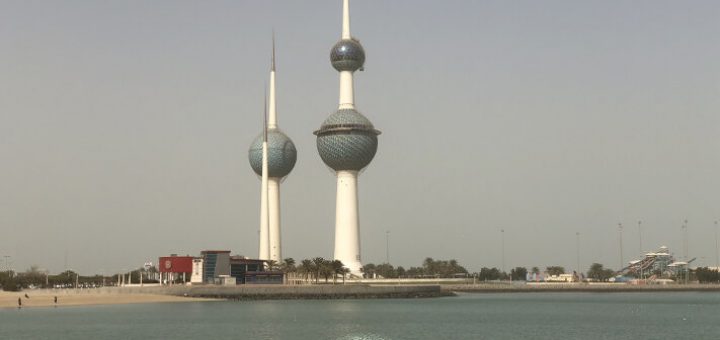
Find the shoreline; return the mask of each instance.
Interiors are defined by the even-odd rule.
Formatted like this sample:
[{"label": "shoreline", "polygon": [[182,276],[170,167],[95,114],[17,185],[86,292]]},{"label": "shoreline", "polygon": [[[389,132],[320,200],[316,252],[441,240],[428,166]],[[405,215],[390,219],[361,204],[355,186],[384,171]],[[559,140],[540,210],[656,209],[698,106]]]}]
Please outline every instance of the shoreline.
[{"label": "shoreline", "polygon": [[[136,304],[145,303],[171,303],[186,302],[217,301],[217,299],[188,297],[159,294],[137,293],[129,293],[100,288],[102,289],[59,289],[25,290],[18,292],[10,292],[0,291],[0,310],[5,309],[18,309],[18,297],[22,302],[21,309],[30,308],[66,307],[81,306],[106,305]],[[53,301],[56,296],[58,300],[57,304]],[[24,297],[26,293],[30,298]]]},{"label": "shoreline", "polygon": [[[420,298],[431,298],[455,296],[459,293],[568,293],[579,292],[596,293],[699,292],[720,292],[720,285],[650,285],[565,283],[549,284],[524,284],[499,282],[471,284],[413,284],[408,282],[403,284],[383,285],[359,284],[333,285],[255,285],[221,286],[204,285],[194,286],[132,287],[107,287],[91,289],[49,289],[27,290],[19,292],[0,292],[0,309],[18,309],[17,299],[22,298],[22,308],[133,304],[216,301],[289,300],[375,299]],[[54,296],[58,296],[58,304],[54,303]]]},{"label": "shoreline", "polygon": [[681,285],[644,285],[616,284],[610,283],[606,284],[562,283],[555,284],[551,283],[541,284],[483,283],[477,284],[460,284],[442,285],[442,289],[446,291],[469,293],[538,293],[551,292],[555,293],[574,292],[592,292],[599,293],[650,292],[720,292],[720,285],[703,285],[699,284]]}]

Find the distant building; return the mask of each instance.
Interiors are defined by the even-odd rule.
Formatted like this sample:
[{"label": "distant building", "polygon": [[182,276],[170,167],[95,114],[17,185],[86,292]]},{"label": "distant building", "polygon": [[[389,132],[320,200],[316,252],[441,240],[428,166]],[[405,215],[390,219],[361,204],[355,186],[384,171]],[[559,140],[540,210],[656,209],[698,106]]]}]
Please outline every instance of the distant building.
[{"label": "distant building", "polygon": [[577,282],[577,276],[573,274],[561,274],[559,275],[550,275],[545,277],[545,282]]},{"label": "distant building", "polygon": [[249,259],[241,256],[234,256],[230,258],[231,276],[236,278],[237,284],[280,284],[284,283],[284,273],[281,271],[266,271],[265,269],[266,260]]},{"label": "distant building", "polygon": [[203,258],[197,257],[198,258],[193,258],[192,262],[192,266],[191,283],[194,284],[200,284],[204,282],[203,279]]},{"label": "distant building", "polygon": [[676,264],[672,266],[670,265],[676,263],[674,257],[670,253],[669,248],[665,246],[661,246],[656,252],[645,253],[643,259],[631,261],[628,266],[627,270],[638,274],[642,273],[644,277],[648,277],[656,273],[664,274],[674,272],[674,268],[678,266]]},{"label": "distant building", "polygon": [[173,255],[165,257],[160,257],[160,266],[161,282],[168,285],[181,277],[183,283],[189,282],[193,284],[213,284],[224,285],[247,284],[284,284],[284,272],[277,270],[265,270],[268,261],[248,258],[243,256],[231,256],[229,250],[206,250],[201,252],[199,257]]},{"label": "distant building", "polygon": [[201,252],[203,277],[202,282],[210,284],[215,283],[215,279],[220,277],[222,275],[230,275],[230,250],[206,250]]},{"label": "distant building", "polygon": [[165,257],[159,257],[159,264],[160,280],[162,284],[171,283],[177,279],[182,278],[183,283],[187,282],[187,278],[192,273],[193,267],[193,256],[178,256],[175,254]]}]

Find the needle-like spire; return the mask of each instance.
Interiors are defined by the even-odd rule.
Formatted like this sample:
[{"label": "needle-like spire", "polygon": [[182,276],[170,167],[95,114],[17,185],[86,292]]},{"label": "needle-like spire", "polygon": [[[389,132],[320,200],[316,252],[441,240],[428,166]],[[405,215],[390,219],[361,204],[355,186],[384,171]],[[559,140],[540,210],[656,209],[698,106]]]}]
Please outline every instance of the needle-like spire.
[{"label": "needle-like spire", "polygon": [[342,28],[342,32],[341,39],[351,39],[350,30],[350,25],[349,4],[349,0],[343,0],[343,7]]},{"label": "needle-like spire", "polygon": [[274,72],[275,70],[275,35],[274,30],[273,28],[272,35],[272,50],[271,67],[271,71]]},{"label": "needle-like spire", "polygon": [[267,89],[265,89],[264,98],[264,105],[263,134],[263,142],[267,142],[268,122],[268,114],[267,93]]},{"label": "needle-like spire", "polygon": [[276,98],[275,79],[275,72],[276,68],[275,57],[275,34],[273,29],[272,36],[272,48],[271,63],[270,82],[269,105],[269,112],[268,123],[267,125],[269,129],[273,129],[277,128]]}]

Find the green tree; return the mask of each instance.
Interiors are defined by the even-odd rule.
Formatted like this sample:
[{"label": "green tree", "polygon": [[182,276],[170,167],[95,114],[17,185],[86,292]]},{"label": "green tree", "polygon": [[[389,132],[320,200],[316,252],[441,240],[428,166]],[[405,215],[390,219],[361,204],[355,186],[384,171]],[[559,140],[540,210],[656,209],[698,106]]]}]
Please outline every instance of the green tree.
[{"label": "green tree", "polygon": [[720,272],[717,270],[710,269],[707,267],[700,267],[695,270],[695,275],[697,279],[700,283],[715,283],[720,281]]},{"label": "green tree", "polygon": [[323,276],[325,283],[328,283],[329,278],[332,276],[334,277],[335,270],[334,269],[332,261],[327,260],[323,260],[321,264],[320,265],[320,269],[319,274]]},{"label": "green tree", "polygon": [[560,275],[565,273],[565,271],[564,267],[560,266],[549,266],[547,267],[546,268],[546,272],[550,275]]},{"label": "green tree", "polygon": [[344,267],[342,267],[341,270],[340,274],[341,274],[343,280],[343,284],[345,284],[346,275],[350,273],[350,270],[348,268]]},{"label": "green tree", "polygon": [[308,259],[304,259],[299,266],[298,269],[299,274],[303,275],[303,279],[307,281],[314,272],[313,264],[312,260]]},{"label": "green tree", "polygon": [[364,274],[365,278],[373,278],[376,271],[376,265],[372,263],[368,263],[364,265],[361,270]]},{"label": "green tree", "polygon": [[587,273],[587,277],[599,281],[606,281],[613,276],[614,272],[610,269],[606,269],[602,264],[598,263],[593,263],[590,267]]},{"label": "green tree", "polygon": [[483,267],[479,273],[478,274],[478,279],[481,281],[489,281],[498,280],[501,278],[501,274],[499,269],[494,267],[495,268],[491,268]]},{"label": "green tree", "polygon": [[343,272],[344,264],[339,260],[334,260],[330,262],[330,266],[332,270],[333,276],[333,284],[335,284],[338,276],[343,276],[343,281],[344,283],[344,279]]},{"label": "green tree", "polygon": [[510,276],[512,280],[517,281],[525,281],[527,277],[527,269],[523,267],[517,267],[513,269],[511,269]]},{"label": "green tree", "polygon": [[396,278],[397,274],[395,269],[392,265],[387,263],[383,263],[376,266],[375,271],[377,274],[384,278]]},{"label": "green tree", "polygon": [[428,257],[422,263],[423,270],[426,275],[434,275],[436,271],[435,264],[437,263],[432,258]]},{"label": "green tree", "polygon": [[313,268],[315,272],[315,277],[316,283],[319,283],[319,279],[322,274],[324,274],[325,270],[326,270],[325,265],[326,260],[324,258],[320,257],[316,257],[312,259],[313,264]]}]

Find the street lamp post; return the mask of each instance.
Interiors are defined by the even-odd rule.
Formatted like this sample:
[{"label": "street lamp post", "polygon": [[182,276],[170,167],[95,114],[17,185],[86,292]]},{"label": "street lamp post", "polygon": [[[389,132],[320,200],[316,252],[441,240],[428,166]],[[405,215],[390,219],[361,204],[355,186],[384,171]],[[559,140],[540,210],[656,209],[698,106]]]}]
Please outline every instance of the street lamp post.
[{"label": "street lamp post", "polygon": [[689,248],[688,235],[688,221],[686,220],[685,219],[682,227],[683,231],[683,240],[684,254],[684,258],[686,262],[688,261],[689,251],[688,246]]},{"label": "street lamp post", "polygon": [[386,231],[386,263],[389,264],[389,238],[390,230]]},{"label": "street lamp post", "polygon": [[505,248],[504,233],[504,229],[501,229],[501,264],[503,273],[505,273]]},{"label": "street lamp post", "polygon": [[689,253],[688,248],[689,244],[688,239],[688,221],[684,219],[682,227],[681,225],[681,229],[683,230],[683,254],[685,265],[685,283],[687,284],[689,280],[689,264],[688,259],[689,261],[688,254]]},{"label": "street lamp post", "polygon": [[715,221],[714,224],[715,228],[715,232],[716,256],[716,270],[720,271],[720,254],[718,244],[719,246],[718,239],[718,221]]}]

